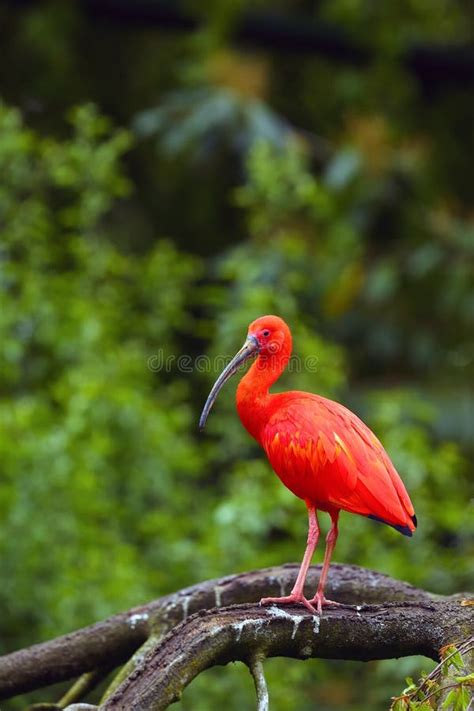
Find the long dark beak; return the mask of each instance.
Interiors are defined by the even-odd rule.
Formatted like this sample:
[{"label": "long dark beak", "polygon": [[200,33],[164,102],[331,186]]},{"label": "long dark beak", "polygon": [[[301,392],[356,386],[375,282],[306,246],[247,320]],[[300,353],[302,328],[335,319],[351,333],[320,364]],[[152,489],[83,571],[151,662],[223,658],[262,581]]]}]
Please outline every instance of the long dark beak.
[{"label": "long dark beak", "polygon": [[258,353],[259,346],[257,337],[250,335],[243,346],[234,357],[230,363],[226,367],[216,381],[208,397],[200,417],[199,424],[199,429],[203,430],[205,426],[208,416],[218,394],[223,386],[236,372],[241,365]]}]

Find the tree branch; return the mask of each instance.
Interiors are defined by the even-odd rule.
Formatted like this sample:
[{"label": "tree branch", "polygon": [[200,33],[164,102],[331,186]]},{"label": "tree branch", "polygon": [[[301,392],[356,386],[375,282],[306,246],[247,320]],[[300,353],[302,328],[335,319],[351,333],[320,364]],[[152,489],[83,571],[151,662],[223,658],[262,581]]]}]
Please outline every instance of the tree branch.
[{"label": "tree branch", "polygon": [[101,668],[85,673],[79,677],[73,685],[61,698],[56,705],[62,709],[69,708],[70,710],[71,705],[76,705],[92,691],[107,675],[111,670],[110,666],[109,667]]},{"label": "tree branch", "polygon": [[437,601],[410,601],[377,605],[347,606],[325,610],[321,619],[308,614],[299,607],[277,608],[246,604],[196,613],[175,628],[149,652],[128,678],[100,708],[104,711],[132,708],[160,711],[179,699],[184,688],[200,673],[211,666],[224,665],[231,661],[242,661],[250,665],[256,654],[265,657],[283,656],[301,659],[313,657],[364,661],[414,655],[418,654],[437,659],[439,649],[447,639],[455,640],[465,635],[468,626],[473,627],[472,612],[461,606],[458,597]]},{"label": "tree branch", "polygon": [[[461,596],[438,597],[387,576],[357,567],[334,564],[331,568],[327,588],[328,596],[347,604],[367,603],[359,608],[341,608],[325,611],[316,647],[309,643],[315,636],[313,617],[303,615],[301,609],[260,608],[254,604],[261,596],[286,594],[293,584],[299,565],[292,564],[200,583],[54,640],[0,657],[0,699],[76,677],[85,672],[104,666],[115,667],[127,661],[134,652],[146,642],[143,652],[136,655],[130,669],[132,673],[106,701],[103,708],[118,708],[116,699],[125,694],[136,694],[136,686],[129,680],[135,675],[142,695],[147,698],[159,677],[169,698],[180,693],[175,680],[181,679],[183,688],[195,675],[195,670],[234,659],[250,662],[249,653],[262,652],[260,643],[264,642],[266,656],[281,654],[303,658],[310,656],[362,659],[420,653],[436,658],[440,646],[467,636],[468,619],[472,622],[472,607],[460,605]],[[315,590],[321,566],[312,566],[308,576],[308,592]],[[202,645],[203,658],[199,661],[195,658],[196,646]],[[206,629],[212,633],[206,640]],[[226,607],[245,604],[237,608]]]}]

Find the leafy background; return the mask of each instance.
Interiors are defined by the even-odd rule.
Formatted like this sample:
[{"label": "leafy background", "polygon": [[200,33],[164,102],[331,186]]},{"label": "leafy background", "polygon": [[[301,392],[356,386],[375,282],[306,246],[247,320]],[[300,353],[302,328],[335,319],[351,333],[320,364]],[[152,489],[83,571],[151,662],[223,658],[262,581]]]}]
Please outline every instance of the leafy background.
[{"label": "leafy background", "polygon": [[[362,0],[259,3],[182,3],[181,7],[201,19],[193,33],[171,32],[147,22],[127,23],[94,15],[94,3],[29,2],[2,6],[0,141],[0,467],[1,653],[54,636],[203,579],[299,559],[307,533],[304,506],[280,485],[260,452],[241,427],[233,405],[234,382],[222,394],[204,437],[197,434],[197,416],[214,377],[213,358],[233,354],[242,342],[249,322],[263,313],[279,313],[292,327],[297,355],[317,358],[316,372],[298,367],[283,377],[281,386],[309,389],[340,400],[358,412],[379,434],[405,481],[417,509],[419,528],[412,541],[362,518],[343,514],[336,559],[371,567],[442,594],[472,587],[472,522],[470,460],[473,290],[469,269],[474,233],[472,205],[474,104],[471,85],[441,76],[416,77],[402,57],[411,46],[468,43],[472,6],[462,2],[408,0],[389,6]],[[266,663],[273,709],[384,709],[404,685],[403,677],[432,667],[428,660],[414,658],[365,664],[271,659]],[[372,53],[369,63],[236,45],[232,35],[247,10],[256,8],[286,21],[334,26]],[[251,708],[254,704],[251,677],[242,665],[207,672],[187,689],[177,709]],[[193,367],[195,357],[207,353],[211,367]],[[12,701],[1,708],[20,709],[25,702]],[[52,689],[30,698],[54,698]]]}]

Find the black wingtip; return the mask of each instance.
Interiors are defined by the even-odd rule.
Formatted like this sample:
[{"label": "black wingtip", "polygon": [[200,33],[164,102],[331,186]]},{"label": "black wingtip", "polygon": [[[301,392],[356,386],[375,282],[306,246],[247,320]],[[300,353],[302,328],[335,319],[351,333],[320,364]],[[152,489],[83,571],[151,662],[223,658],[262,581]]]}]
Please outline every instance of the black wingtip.
[{"label": "black wingtip", "polygon": [[[412,537],[413,533],[408,525],[404,526],[393,524],[379,517],[370,514],[370,515],[366,516],[370,519],[390,526],[402,534],[408,537]],[[416,517],[411,517],[416,528]]]},{"label": "black wingtip", "polygon": [[413,515],[411,518],[412,521],[415,527],[416,529],[418,524],[417,522],[417,518],[416,515]]},{"label": "black wingtip", "polygon": [[396,526],[396,525],[392,527],[403,535],[408,537],[412,537],[413,533],[411,529],[407,526]]}]

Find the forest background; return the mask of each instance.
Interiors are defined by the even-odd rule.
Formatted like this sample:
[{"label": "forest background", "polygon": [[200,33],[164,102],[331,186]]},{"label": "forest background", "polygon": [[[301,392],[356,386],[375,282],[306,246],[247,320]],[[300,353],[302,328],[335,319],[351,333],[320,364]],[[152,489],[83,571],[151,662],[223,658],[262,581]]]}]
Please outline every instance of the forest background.
[{"label": "forest background", "polygon": [[[420,525],[411,541],[367,519],[343,514],[335,560],[371,567],[440,594],[472,589],[472,514],[470,481],[473,359],[472,328],[474,301],[469,269],[474,241],[474,140],[473,5],[468,1],[425,0],[379,3],[363,0],[190,2],[89,0],[84,2],[4,2],[0,9],[0,302],[0,467],[1,653],[44,640],[201,580],[300,559],[306,535],[305,506],[280,485],[260,451],[243,430],[234,409],[234,383],[223,392],[204,436],[197,433],[198,414],[223,359],[241,347],[249,321],[265,313],[278,313],[292,326],[296,359],[280,386],[310,390],[339,400],[361,415],[381,438],[411,493]],[[274,659],[266,662],[273,710],[334,710],[384,709],[405,684],[404,677],[433,667],[425,658],[366,663]],[[176,709],[253,708],[252,681],[244,666],[207,671],[187,689]]]}]

